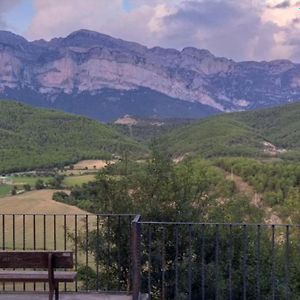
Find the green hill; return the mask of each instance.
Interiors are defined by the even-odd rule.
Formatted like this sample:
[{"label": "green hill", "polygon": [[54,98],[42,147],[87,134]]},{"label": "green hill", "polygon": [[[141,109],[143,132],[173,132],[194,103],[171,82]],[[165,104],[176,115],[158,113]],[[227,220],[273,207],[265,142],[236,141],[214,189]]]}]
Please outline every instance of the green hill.
[{"label": "green hill", "polygon": [[97,122],[84,117],[76,116],[53,110],[38,109],[12,101],[7,101],[1,100],[0,105],[0,172],[3,173],[22,170],[58,166],[74,162],[82,159],[95,158],[110,158],[112,154],[117,154],[121,155],[124,151],[136,156],[141,154],[146,150],[136,142],[124,136],[115,130]]},{"label": "green hill", "polygon": [[[165,135],[161,139],[161,144],[163,148],[175,157],[187,154],[200,154],[204,157],[233,156],[248,156],[252,157],[267,156],[279,156],[289,158],[299,157],[300,151],[300,103],[296,103],[280,107],[255,111],[236,113],[219,115],[211,118],[195,122],[189,125],[173,130]],[[268,142],[276,146],[276,149],[284,149],[288,150],[286,154],[274,153],[262,143]]]},{"label": "green hill", "polygon": [[254,129],[268,139],[277,146],[280,147],[290,149],[300,149],[300,103],[295,103],[287,105],[274,108],[254,111],[244,112],[232,115],[235,119],[240,121]]}]

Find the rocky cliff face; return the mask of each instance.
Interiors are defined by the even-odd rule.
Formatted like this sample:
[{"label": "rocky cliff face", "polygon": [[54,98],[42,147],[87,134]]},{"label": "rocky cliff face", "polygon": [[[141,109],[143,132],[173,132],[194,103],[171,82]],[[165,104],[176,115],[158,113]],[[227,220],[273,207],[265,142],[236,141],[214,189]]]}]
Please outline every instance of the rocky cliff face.
[{"label": "rocky cliff face", "polygon": [[[208,51],[189,47],[180,51],[156,47],[150,49],[141,45],[117,39],[92,31],[81,30],[71,34],[65,38],[57,38],[47,42],[43,40],[31,42],[9,32],[0,31],[0,95],[26,101],[36,105],[59,107],[66,110],[85,113],[90,105],[100,104],[110,108],[112,102],[117,102],[124,106],[124,112],[129,114],[138,113],[138,106],[135,112],[125,110],[130,100],[141,106],[145,105],[143,97],[136,99],[132,98],[136,91],[147,91],[147,101],[152,102],[148,117],[160,114],[160,109],[165,110],[169,107],[173,118],[185,113],[183,106],[188,111],[199,109],[199,116],[220,111],[235,111],[275,105],[300,100],[300,65],[285,60],[266,62],[236,62],[223,58],[217,58]],[[177,101],[182,105],[181,111],[175,112],[171,105]],[[158,100],[162,98],[162,109]],[[101,119],[101,111],[96,118]],[[155,99],[150,97],[152,92]]]}]

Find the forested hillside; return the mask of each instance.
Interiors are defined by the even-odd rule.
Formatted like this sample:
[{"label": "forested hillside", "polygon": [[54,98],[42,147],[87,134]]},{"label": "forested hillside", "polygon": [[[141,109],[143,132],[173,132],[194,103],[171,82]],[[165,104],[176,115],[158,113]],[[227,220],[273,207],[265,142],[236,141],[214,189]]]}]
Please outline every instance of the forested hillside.
[{"label": "forested hillside", "polygon": [[299,102],[294,104],[291,104],[268,109],[259,110],[234,114],[232,115],[235,119],[240,121],[254,129],[277,146],[290,149],[300,148],[300,106]]},{"label": "forested hillside", "polygon": [[162,147],[174,157],[182,155],[187,155],[199,154],[206,158],[224,156],[268,157],[273,156],[294,159],[299,157],[300,151],[300,103],[269,109],[216,116],[204,120],[198,121],[184,127],[178,128],[164,135],[161,139]]},{"label": "forested hillside", "polygon": [[120,155],[126,152],[137,157],[146,150],[140,145],[111,128],[90,119],[51,110],[36,109],[16,102],[1,100],[0,105],[0,172],[3,173],[14,171],[49,167],[62,165],[83,159],[92,158],[111,158],[112,153]]}]

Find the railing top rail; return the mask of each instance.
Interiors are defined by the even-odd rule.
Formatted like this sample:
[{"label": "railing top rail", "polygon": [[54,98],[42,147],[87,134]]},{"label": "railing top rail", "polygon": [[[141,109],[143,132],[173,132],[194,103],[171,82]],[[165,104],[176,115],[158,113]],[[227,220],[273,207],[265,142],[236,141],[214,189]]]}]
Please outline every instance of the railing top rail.
[{"label": "railing top rail", "polygon": [[237,227],[237,226],[241,227],[245,226],[250,227],[293,227],[300,228],[300,224],[276,224],[254,223],[250,223],[234,222],[230,223],[214,222],[178,222],[174,221],[170,222],[164,221],[142,221],[142,217],[140,214],[120,213],[121,214],[113,213],[99,213],[95,214],[86,212],[88,213],[65,213],[67,214],[61,213],[0,213],[0,219],[4,216],[47,216],[52,217],[56,216],[85,217],[89,216],[92,217],[132,217],[132,222],[147,225],[173,226],[187,226],[191,225],[196,226],[230,226]]},{"label": "railing top rail", "polygon": [[141,215],[137,214],[137,216],[136,214],[133,220],[132,223],[141,223]]},{"label": "railing top rail", "polygon": [[198,225],[207,226],[237,226],[241,227],[245,226],[250,227],[248,226],[259,227],[299,227],[300,229],[300,224],[274,224],[254,223],[224,223],[204,222],[173,222],[153,221],[138,221],[138,223],[146,225],[156,225],[167,226],[171,225],[180,226]]},{"label": "railing top rail", "polygon": [[10,213],[0,213],[0,216],[95,216],[106,217],[113,216],[130,217],[134,217],[137,215],[135,214],[121,214],[105,213],[101,214],[87,213],[75,213],[71,214],[69,213],[65,214],[61,213],[44,213],[46,214],[38,213],[24,213],[26,214],[18,213],[14,213],[16,214]]}]

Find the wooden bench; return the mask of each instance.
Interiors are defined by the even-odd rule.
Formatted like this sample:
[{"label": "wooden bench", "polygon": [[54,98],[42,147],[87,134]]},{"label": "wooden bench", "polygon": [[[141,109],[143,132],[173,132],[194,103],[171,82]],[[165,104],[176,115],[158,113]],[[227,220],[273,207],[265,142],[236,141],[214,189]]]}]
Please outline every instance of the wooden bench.
[{"label": "wooden bench", "polygon": [[70,251],[4,251],[0,251],[0,269],[42,269],[47,269],[47,271],[36,270],[32,271],[16,270],[0,270],[0,282],[48,282],[49,286],[49,300],[52,300],[54,295],[56,300],[59,300],[59,282],[73,282],[76,278],[77,273],[70,271],[55,271],[55,269],[72,269],[74,264],[73,261],[73,253]]}]

